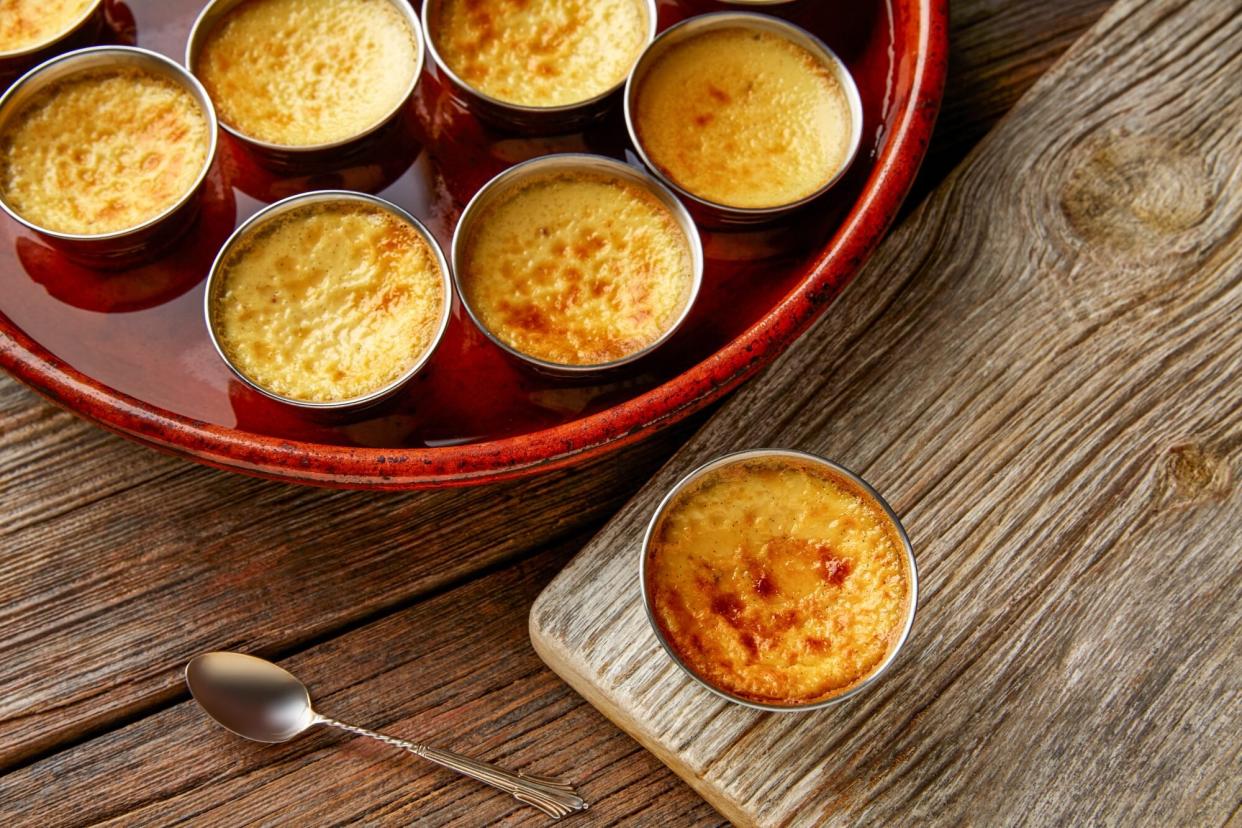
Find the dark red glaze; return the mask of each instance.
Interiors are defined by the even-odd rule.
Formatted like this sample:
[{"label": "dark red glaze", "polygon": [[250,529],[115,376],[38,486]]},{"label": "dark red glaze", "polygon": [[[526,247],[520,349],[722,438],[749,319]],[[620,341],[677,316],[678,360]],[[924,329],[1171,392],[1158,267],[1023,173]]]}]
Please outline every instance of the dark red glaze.
[{"label": "dark red glaze", "polygon": [[[310,189],[341,187],[377,192],[421,218],[446,247],[464,202],[493,175],[519,161],[553,151],[592,151],[634,161],[619,112],[586,134],[527,139],[486,129],[456,103],[428,66],[408,114],[347,169],[282,178],[259,166],[237,143],[223,139],[198,223],[163,259],[129,271],[98,273],[72,265],[7,218],[0,220],[0,365],[51,399],[130,438],[204,463],[260,476],[329,486],[392,489],[472,485],[563,467],[640,439],[719,398],[774,358],[828,306],[880,241],[916,174],[934,123],[946,68],[946,0],[889,0],[835,5],[831,12],[818,0],[771,9],[817,33],[841,56],[858,80],[867,119],[864,148],[848,176],[826,197],[791,219],[766,230],[704,234],[707,270],[699,304],[681,332],[657,353],[603,384],[568,383],[526,371],[485,340],[456,307],[445,341],[424,373],[391,402],[346,419],[313,416],[267,400],[233,380],[210,346],[202,318],[202,280],[226,232],[271,200]],[[109,7],[126,40],[180,58],[199,0],[131,0]],[[661,29],[692,13],[726,8],[721,3],[661,0]]]}]

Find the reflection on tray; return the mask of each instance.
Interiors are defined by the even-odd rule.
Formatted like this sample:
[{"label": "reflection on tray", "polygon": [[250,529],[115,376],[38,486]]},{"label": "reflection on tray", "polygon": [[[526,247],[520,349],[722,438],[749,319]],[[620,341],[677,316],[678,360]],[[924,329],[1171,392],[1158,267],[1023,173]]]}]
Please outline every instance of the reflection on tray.
[{"label": "reflection on tray", "polygon": [[193,288],[205,279],[217,252],[234,228],[236,213],[234,194],[217,167],[208,177],[197,219],[175,245],[154,262],[122,271],[98,271],[72,262],[61,253],[32,237],[19,237],[16,241],[17,256],[25,272],[59,301],[77,308],[102,313],[126,313],[155,307],[175,299]]}]

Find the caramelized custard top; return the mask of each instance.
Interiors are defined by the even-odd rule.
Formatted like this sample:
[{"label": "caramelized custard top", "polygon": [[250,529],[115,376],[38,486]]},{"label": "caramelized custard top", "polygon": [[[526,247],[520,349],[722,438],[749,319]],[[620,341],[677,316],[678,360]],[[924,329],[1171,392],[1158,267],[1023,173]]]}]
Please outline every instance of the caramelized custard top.
[{"label": "caramelized custard top", "polygon": [[307,402],[330,402],[354,399],[379,390],[400,378],[432,346],[443,311],[443,284],[439,262],[430,245],[414,227],[380,207],[349,202],[338,204],[306,205],[261,226],[231,250],[221,266],[212,298],[216,338],[232,363],[257,385],[284,397]]},{"label": "caramelized custard top", "polygon": [[418,47],[409,23],[389,0],[248,0],[229,12],[210,32],[193,69],[209,93],[223,122],[249,137],[284,146],[312,146],[350,139],[381,123],[403,100],[418,67]]},{"label": "caramelized custard top", "polygon": [[566,365],[601,365],[628,357],[658,340],[679,319],[694,285],[691,252],[684,232],[667,208],[644,188],[622,179],[588,173],[553,174],[522,185],[483,211],[465,245],[459,282],[472,308],[486,329],[515,350],[548,362]]},{"label": "caramelized custard top", "polygon": [[502,101],[526,106],[545,107],[568,105],[596,98],[622,82],[636,61],[645,43],[649,26],[645,6],[638,0],[444,0],[432,22],[434,42],[441,57],[459,78],[478,91]]},{"label": "caramelized custard top", "polygon": [[209,119],[190,92],[172,81],[138,68],[84,72],[61,81],[30,100],[0,137],[0,194],[18,214],[35,224],[54,232],[95,235],[117,232],[141,225],[173,206],[191,190],[206,163],[210,140]]},{"label": "caramelized custard top", "polygon": [[26,51],[54,42],[84,20],[88,12],[95,5],[95,0],[0,0],[0,53]]},{"label": "caramelized custard top", "polygon": [[775,456],[740,460],[709,472],[673,497],[655,526],[645,567],[648,594],[655,620],[669,645],[689,669],[711,685],[747,700],[778,705],[800,705],[826,700],[866,680],[884,662],[902,633],[910,603],[911,578],[898,530],[879,503],[845,477],[809,460]]},{"label": "caramelized custard top", "polygon": [[634,121],[639,140],[652,163],[686,191],[716,204],[749,209],[772,208],[794,203],[815,194],[836,176],[848,159],[853,127],[848,97],[833,72],[804,47],[774,33],[739,28],[705,31],[671,47],[646,71],[637,93]]}]

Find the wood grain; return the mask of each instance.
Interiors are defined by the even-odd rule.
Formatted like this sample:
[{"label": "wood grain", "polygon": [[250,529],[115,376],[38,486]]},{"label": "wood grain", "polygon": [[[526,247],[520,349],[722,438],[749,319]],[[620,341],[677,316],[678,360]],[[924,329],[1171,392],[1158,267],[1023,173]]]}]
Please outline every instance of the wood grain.
[{"label": "wood grain", "polygon": [[1057,0],[1053,2],[1010,2],[1006,0],[979,0],[951,3],[949,71],[937,125],[925,159],[905,209],[911,212],[961,161],[974,146],[1017,101],[1105,11],[1114,0]]},{"label": "wood grain", "polygon": [[271,655],[289,652],[332,632],[386,612],[475,573],[603,520],[688,434],[693,422],[618,455],[578,469],[525,482],[463,492],[392,494],[317,490],[230,476],[153,453],[83,425],[58,409],[31,405],[26,394],[7,384],[0,386],[0,455],[5,461],[0,469],[0,544],[7,560],[0,573],[0,765],[9,767],[54,746],[183,695],[179,669],[189,657],[205,649],[237,648]]},{"label": "wood grain", "polygon": [[[829,315],[762,378],[733,399],[541,596],[530,618],[536,650],[565,678],[739,824],[787,825],[935,823],[1217,825],[1235,818],[1242,796],[1242,663],[1242,499],[1236,481],[1242,457],[1242,75],[1242,9],[1235,3],[1127,0],[1114,7],[894,236]],[[792,446],[830,455],[868,477],[902,514],[918,551],[923,588],[915,632],[891,677],[856,701],[810,715],[761,714],[721,702],[680,674],[655,643],[640,606],[636,573],[639,538],[657,499],[687,470],[727,450],[767,445]]]},{"label": "wood grain", "polygon": [[[282,662],[309,685],[316,708],[333,717],[541,774],[567,775],[578,782],[596,820],[709,825],[718,821],[708,804],[670,796],[682,784],[542,667],[526,639],[525,613],[533,597],[583,540],[576,540],[316,646]],[[321,728],[280,747],[248,743],[213,725],[193,702],[185,702],[0,779],[0,820],[7,825],[123,824],[132,826],[390,823],[435,826],[548,825],[546,816],[508,797],[382,745]]]},{"label": "wood grain", "polygon": [[[78,822],[97,814],[159,822],[160,802],[212,781],[189,770],[205,756],[162,741],[157,755],[122,734],[157,734],[184,697],[177,672],[185,657],[207,647],[236,646],[280,657],[395,613],[408,625],[420,601],[470,579],[481,571],[506,566],[551,540],[600,523],[684,438],[684,432],[663,435],[644,447],[553,478],[481,491],[417,495],[383,495],[299,489],[210,471],[139,448],[60,411],[0,375],[0,767],[13,767],[62,750],[0,786],[4,812],[46,817],[52,791],[71,792]],[[952,144],[958,154],[993,123],[1105,0],[1054,0],[1036,5],[1015,0],[960,0],[954,6],[952,72],[962,79],[952,82],[945,101],[951,125],[938,131],[937,145]],[[639,821],[672,816],[678,825],[714,820],[688,790],[545,672],[531,686],[529,707],[561,710],[575,739],[607,741],[608,773],[628,782],[609,808],[596,807],[580,824]],[[431,661],[437,673],[494,703],[512,675],[491,659],[476,665]],[[325,778],[284,792],[278,779],[265,778],[266,807],[305,796],[304,814],[344,792]],[[408,778],[399,796],[440,805],[440,776]],[[447,624],[471,622],[470,603],[436,598]],[[498,613],[525,623],[525,602],[496,603]],[[924,171],[925,186],[939,180],[951,155]],[[53,778],[74,771],[62,788],[29,773],[51,768]],[[354,680],[353,660],[342,658],[337,667],[342,685]],[[158,783],[159,797],[138,804],[149,778]],[[388,822],[382,807],[367,821]],[[542,751],[526,754],[542,768]],[[84,791],[98,792],[98,809]]]}]

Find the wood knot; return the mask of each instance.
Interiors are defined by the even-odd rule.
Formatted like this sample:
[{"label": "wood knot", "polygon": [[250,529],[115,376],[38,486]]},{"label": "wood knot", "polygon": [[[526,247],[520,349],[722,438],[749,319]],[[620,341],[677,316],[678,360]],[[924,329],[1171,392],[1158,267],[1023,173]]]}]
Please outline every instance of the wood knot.
[{"label": "wood knot", "polygon": [[1231,470],[1228,462],[1206,450],[1198,443],[1188,443],[1171,448],[1165,456],[1164,473],[1164,495],[1162,499],[1164,508],[1181,508],[1208,501],[1225,499],[1231,488]]},{"label": "wood knot", "polygon": [[1060,191],[1059,207],[1073,233],[1086,243],[1106,245],[1114,253],[1123,252],[1137,259],[1156,246],[1199,225],[1210,213],[1215,202],[1214,186],[1204,159],[1188,150],[1183,144],[1152,136],[1102,135],[1082,148],[1083,160],[1072,166]]}]

